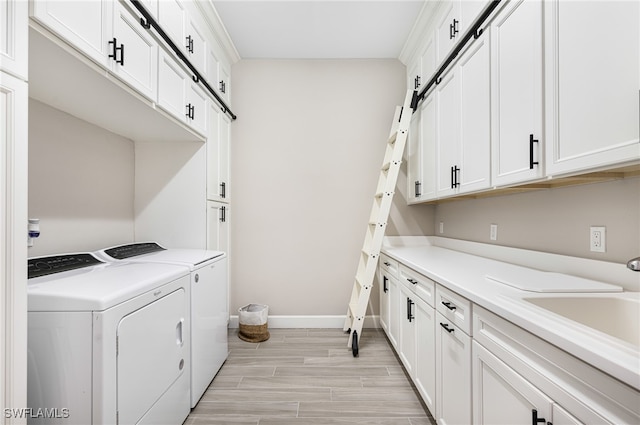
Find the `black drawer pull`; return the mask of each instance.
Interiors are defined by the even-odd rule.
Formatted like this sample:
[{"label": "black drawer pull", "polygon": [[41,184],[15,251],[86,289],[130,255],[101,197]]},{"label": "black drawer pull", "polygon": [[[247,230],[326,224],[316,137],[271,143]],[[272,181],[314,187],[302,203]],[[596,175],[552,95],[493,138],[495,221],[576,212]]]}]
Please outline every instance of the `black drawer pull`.
[{"label": "black drawer pull", "polygon": [[452,311],[456,310],[456,306],[452,305],[451,302],[447,302],[443,301],[441,303],[450,310]]},{"label": "black drawer pull", "polygon": [[447,324],[440,322],[441,327],[443,327],[447,332],[452,333],[453,333],[455,329],[454,328],[450,328]]},{"label": "black drawer pull", "polygon": [[383,276],[383,292],[386,293],[388,292],[388,285],[387,287],[388,278],[385,276]]},{"label": "black drawer pull", "polygon": [[411,278],[407,278],[406,280],[414,285],[415,285],[419,282]]},{"label": "black drawer pull", "polygon": [[534,165],[539,165],[539,161],[534,161],[534,143],[538,143],[540,141],[535,139],[534,140],[534,135],[530,133],[529,144],[529,168],[532,169],[534,168]]},{"label": "black drawer pull", "polygon": [[414,319],[414,315],[412,313],[412,307],[414,304],[414,303],[408,296],[407,298],[407,319],[410,323]]}]

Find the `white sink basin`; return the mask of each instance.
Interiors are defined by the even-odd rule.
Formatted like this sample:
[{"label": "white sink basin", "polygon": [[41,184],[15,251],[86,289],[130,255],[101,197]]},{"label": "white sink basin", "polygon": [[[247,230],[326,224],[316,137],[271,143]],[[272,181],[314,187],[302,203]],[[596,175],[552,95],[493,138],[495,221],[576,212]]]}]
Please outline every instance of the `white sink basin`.
[{"label": "white sink basin", "polygon": [[622,293],[618,294],[579,295],[542,297],[528,297],[523,300],[556,314],[613,337],[627,342],[640,348],[640,293]]}]

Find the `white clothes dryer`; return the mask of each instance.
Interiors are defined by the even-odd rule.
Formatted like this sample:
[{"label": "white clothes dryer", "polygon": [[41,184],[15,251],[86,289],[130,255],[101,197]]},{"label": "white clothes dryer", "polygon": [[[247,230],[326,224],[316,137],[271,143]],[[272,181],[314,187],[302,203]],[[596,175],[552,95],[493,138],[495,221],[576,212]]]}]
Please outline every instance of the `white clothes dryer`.
[{"label": "white clothes dryer", "polygon": [[190,357],[189,325],[188,316],[190,290],[188,270],[184,267],[164,264],[121,263],[117,264],[103,263],[88,252],[28,259],[28,403],[32,413],[28,423],[65,424],[166,424],[175,425],[183,423],[190,411],[189,367]]},{"label": "white clothes dryer", "polygon": [[133,262],[175,264],[188,267],[191,275],[191,372],[191,407],[195,407],[228,356],[228,323],[229,319],[228,298],[228,284],[227,257],[224,252],[198,249],[167,249],[154,242],[142,242],[108,248],[94,253],[100,258],[107,261],[118,262],[122,261]]}]

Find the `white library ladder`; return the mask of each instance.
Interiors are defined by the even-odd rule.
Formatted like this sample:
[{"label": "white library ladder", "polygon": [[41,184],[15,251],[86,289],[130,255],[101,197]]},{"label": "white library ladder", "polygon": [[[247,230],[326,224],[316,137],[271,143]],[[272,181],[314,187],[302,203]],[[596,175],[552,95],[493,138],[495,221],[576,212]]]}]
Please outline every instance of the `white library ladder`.
[{"label": "white library ladder", "polygon": [[382,244],[389,214],[406,143],[412,112],[411,103],[415,92],[408,90],[403,106],[398,106],[395,113],[374,198],[363,246],[349,303],[343,331],[350,333],[347,346],[352,349],[354,357],[358,356],[358,339],[361,334]]}]

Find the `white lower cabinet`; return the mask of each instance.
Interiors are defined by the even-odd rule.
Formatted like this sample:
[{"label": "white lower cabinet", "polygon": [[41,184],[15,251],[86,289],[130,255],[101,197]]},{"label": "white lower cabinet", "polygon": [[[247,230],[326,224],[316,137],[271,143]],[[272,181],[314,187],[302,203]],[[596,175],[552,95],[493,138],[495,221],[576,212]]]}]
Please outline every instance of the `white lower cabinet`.
[{"label": "white lower cabinet", "polygon": [[402,320],[401,313],[400,298],[401,300],[400,287],[397,278],[390,277],[388,282],[389,314],[388,332],[387,335],[393,347],[398,351],[399,349],[400,328],[401,320]]},{"label": "white lower cabinet", "polygon": [[471,424],[471,337],[465,333],[458,327],[444,317],[441,313],[437,311],[436,316],[436,411],[435,418],[439,425],[454,424]]},{"label": "white lower cabinet", "polygon": [[410,376],[414,375],[415,360],[416,354],[416,326],[414,310],[415,308],[415,295],[404,283],[400,285],[400,334],[399,355],[401,360],[404,365],[407,372]]},{"label": "white lower cabinet", "polygon": [[417,296],[414,307],[416,344],[415,342],[416,356],[414,371],[414,382],[424,402],[432,414],[435,412],[435,391],[436,382],[435,373],[436,369],[435,350],[435,311],[433,307]]}]

